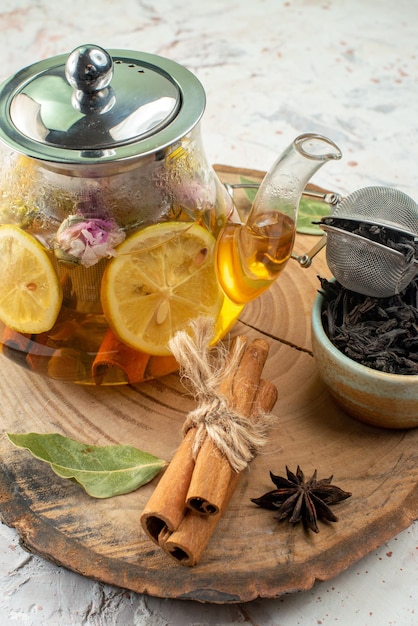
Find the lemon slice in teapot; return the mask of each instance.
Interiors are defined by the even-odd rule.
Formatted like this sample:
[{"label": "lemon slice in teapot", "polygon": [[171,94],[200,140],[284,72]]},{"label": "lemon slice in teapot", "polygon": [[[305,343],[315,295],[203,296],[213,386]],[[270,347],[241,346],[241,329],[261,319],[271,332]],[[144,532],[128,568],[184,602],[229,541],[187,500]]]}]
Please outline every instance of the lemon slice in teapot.
[{"label": "lemon slice in teapot", "polygon": [[0,225],[0,256],[2,267],[2,279],[0,283],[0,319],[7,326],[18,332],[32,334],[36,334],[47,331],[53,326],[60,310],[62,299],[62,292],[56,271],[47,251],[35,237],[14,225]]},{"label": "lemon slice in teapot", "polygon": [[216,277],[214,263],[215,239],[211,233],[197,223],[177,222],[167,222],[149,226],[127,238],[117,249],[117,256],[108,263],[102,281],[101,298],[104,314],[111,328],[121,341],[138,350],[154,355],[169,355],[168,342],[176,332],[187,328],[190,320],[200,317],[211,317],[215,322],[220,312],[224,298]]}]

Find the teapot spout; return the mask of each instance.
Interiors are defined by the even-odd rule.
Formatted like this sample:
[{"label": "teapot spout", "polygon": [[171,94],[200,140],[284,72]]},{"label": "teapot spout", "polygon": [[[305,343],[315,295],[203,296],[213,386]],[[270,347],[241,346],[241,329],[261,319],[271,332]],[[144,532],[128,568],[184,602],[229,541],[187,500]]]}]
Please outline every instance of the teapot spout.
[{"label": "teapot spout", "polygon": [[218,237],[216,259],[216,267],[219,281],[229,299],[238,304],[244,304],[263,294],[280,275],[292,253],[296,230],[297,215],[300,199],[306,185],[315,172],[328,161],[340,159],[342,154],[337,145],[329,139],[317,134],[304,134],[297,137],[276,161],[265,176],[257,193],[245,224],[227,223]]}]

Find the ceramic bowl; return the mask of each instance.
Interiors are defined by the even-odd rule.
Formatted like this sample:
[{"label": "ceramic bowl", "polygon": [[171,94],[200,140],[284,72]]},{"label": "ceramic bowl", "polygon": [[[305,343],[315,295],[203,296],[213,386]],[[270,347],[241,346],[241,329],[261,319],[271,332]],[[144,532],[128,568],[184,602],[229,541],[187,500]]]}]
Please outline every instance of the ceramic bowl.
[{"label": "ceramic bowl", "polygon": [[323,297],[319,294],[315,300],[312,312],[312,348],[320,376],[334,398],[344,411],[353,417],[367,424],[387,428],[398,429],[418,427],[418,375],[409,375],[391,374],[378,371],[360,364],[346,356],[331,343],[324,330],[321,318],[321,313],[323,305]]}]

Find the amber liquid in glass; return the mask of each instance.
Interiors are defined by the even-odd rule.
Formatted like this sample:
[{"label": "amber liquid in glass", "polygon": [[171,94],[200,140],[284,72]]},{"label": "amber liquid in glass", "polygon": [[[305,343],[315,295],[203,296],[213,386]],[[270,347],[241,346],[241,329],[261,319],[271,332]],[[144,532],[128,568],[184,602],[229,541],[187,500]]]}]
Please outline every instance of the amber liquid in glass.
[{"label": "amber liquid in glass", "polygon": [[[173,356],[154,356],[133,349],[123,344],[114,337],[101,310],[100,299],[100,285],[101,277],[106,261],[102,261],[91,268],[73,265],[67,272],[59,263],[59,273],[64,293],[64,301],[56,323],[49,331],[36,335],[27,335],[11,330],[0,323],[0,349],[5,356],[28,369],[53,379],[91,385],[113,385],[139,382],[160,377],[178,370],[178,366]],[[215,341],[220,339],[229,331],[243,308],[224,297],[223,305],[215,323]]]},{"label": "amber liquid in glass", "polygon": [[217,243],[217,268],[218,278],[226,294],[230,300],[238,304],[244,304],[258,296],[268,289],[284,268],[292,252],[296,228],[295,221],[282,212],[268,212],[258,216],[256,223],[251,226],[231,223],[226,225]]},{"label": "amber liquid in glass", "polygon": [[[21,225],[28,232],[47,244],[45,248],[55,266],[63,292],[63,303],[56,322],[52,328],[41,334],[23,334],[6,327],[0,321],[0,350],[5,356],[30,370],[53,379],[95,385],[107,385],[134,383],[163,376],[179,368],[173,357],[146,354],[121,343],[110,329],[101,307],[100,292],[102,277],[108,259],[103,259],[91,267],[58,261],[54,251],[57,228],[67,217],[91,207],[93,217],[102,206],[128,234],[155,222],[170,220],[188,222],[193,221],[207,228],[216,236],[229,213],[229,205],[224,199],[229,197],[220,182],[216,198],[204,209],[194,207],[194,194],[200,199],[200,184],[194,184],[194,158],[188,153],[197,145],[194,140],[171,155],[170,165],[154,161],[119,178],[112,176],[80,183],[64,175],[52,174],[37,161],[16,155],[17,163],[12,164],[6,181],[3,171],[0,192],[0,223]],[[214,341],[222,338],[235,322],[243,307],[228,300],[219,285],[219,293],[223,300],[221,311],[214,321]],[[178,160],[178,171],[173,171],[173,156]],[[173,195],[175,199],[170,206],[165,200]],[[168,196],[165,186],[174,184]],[[157,183],[147,183],[148,178]]]}]

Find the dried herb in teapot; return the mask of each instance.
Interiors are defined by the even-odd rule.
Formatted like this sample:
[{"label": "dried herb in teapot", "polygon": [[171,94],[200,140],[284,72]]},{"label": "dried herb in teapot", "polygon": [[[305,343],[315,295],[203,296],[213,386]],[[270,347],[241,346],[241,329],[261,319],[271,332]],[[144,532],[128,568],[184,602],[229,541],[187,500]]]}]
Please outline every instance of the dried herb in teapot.
[{"label": "dried herb in teapot", "polygon": [[402,293],[386,298],[379,298],[367,296],[348,290],[337,282],[330,282],[323,278],[320,279],[324,301],[322,316],[323,327],[332,344],[344,354],[357,362],[373,369],[388,373],[407,375],[418,375],[418,278],[416,277]]}]

